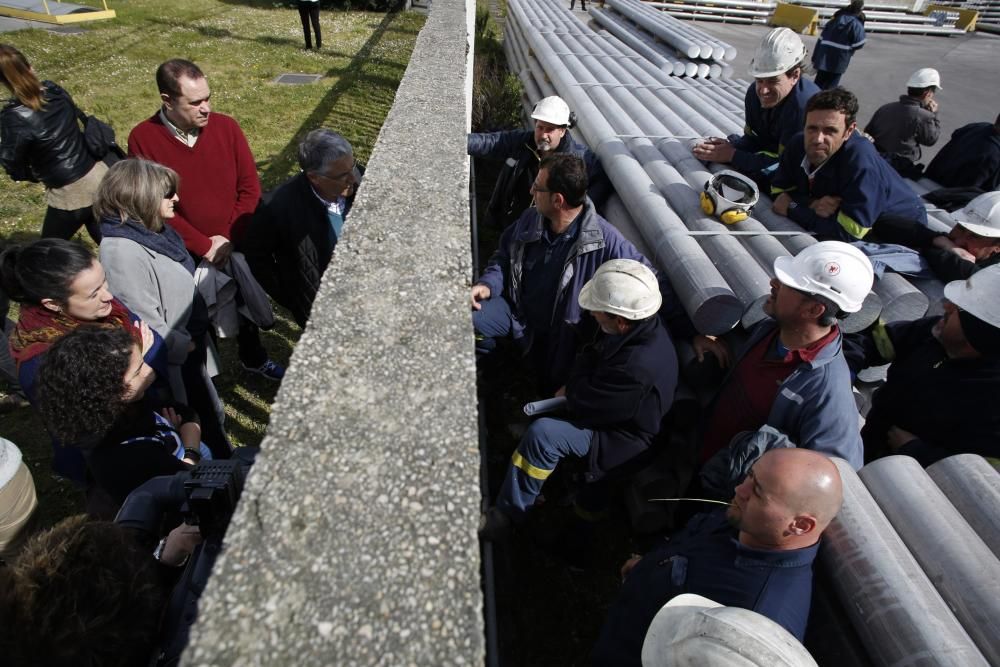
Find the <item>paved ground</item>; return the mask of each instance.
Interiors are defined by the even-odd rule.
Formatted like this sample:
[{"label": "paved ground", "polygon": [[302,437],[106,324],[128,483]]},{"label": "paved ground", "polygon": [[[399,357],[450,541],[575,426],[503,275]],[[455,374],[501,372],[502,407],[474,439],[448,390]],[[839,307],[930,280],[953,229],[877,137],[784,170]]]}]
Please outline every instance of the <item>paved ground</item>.
[{"label": "paved ground", "polygon": [[[870,33],[865,47],[854,55],[849,68],[841,81],[844,86],[858,95],[861,103],[859,125],[863,126],[878,107],[905,93],[905,82],[911,73],[921,67],[935,67],[941,72],[943,89],[937,96],[941,106],[942,138],[936,146],[924,149],[923,161],[931,159],[955,129],[970,122],[993,121],[1000,110],[1000,77],[997,73],[997,65],[1000,61],[1000,36],[977,31],[960,37],[948,37]],[[712,22],[691,22],[710,34],[737,47],[738,55],[733,64],[736,76],[749,79],[746,69],[757,45],[770,28],[766,26],[727,24]],[[802,36],[806,46],[812,51],[816,37]],[[574,13],[583,18],[587,17],[577,4]]]}]

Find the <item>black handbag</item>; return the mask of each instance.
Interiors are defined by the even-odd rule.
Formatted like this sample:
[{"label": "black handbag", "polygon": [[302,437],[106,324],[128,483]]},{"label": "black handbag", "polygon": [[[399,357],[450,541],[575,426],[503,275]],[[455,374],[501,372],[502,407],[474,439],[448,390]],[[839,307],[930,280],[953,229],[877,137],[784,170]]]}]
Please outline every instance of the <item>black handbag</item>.
[{"label": "black handbag", "polygon": [[77,107],[77,116],[83,126],[83,132],[84,142],[90,155],[98,160],[102,160],[109,166],[125,158],[126,154],[116,142],[115,133],[112,127],[92,115],[87,115]]}]

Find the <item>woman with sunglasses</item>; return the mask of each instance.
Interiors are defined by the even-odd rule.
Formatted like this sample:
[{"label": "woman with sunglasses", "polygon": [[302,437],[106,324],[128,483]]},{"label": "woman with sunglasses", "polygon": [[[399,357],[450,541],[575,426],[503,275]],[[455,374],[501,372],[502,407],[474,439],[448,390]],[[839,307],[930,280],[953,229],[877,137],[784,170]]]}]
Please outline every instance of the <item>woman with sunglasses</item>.
[{"label": "woman with sunglasses", "polygon": [[173,170],[153,162],[140,159],[127,159],[112,165],[99,187],[94,209],[101,222],[100,260],[106,271],[111,291],[164,338],[167,349],[167,376],[175,399],[192,407],[201,418],[203,439],[217,459],[228,457],[231,448],[222,427],[223,412],[213,385],[205,369],[206,353],[205,337],[209,324],[207,309],[196,291],[194,277],[195,264],[178,233],[166,223],[176,214],[178,176]]}]

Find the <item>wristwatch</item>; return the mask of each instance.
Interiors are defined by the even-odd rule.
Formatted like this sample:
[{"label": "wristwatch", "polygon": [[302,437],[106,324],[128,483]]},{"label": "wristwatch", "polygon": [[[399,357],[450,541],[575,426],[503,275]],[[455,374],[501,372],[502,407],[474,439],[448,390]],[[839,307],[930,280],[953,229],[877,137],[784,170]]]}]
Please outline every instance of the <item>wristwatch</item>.
[{"label": "wristwatch", "polygon": [[163,537],[153,551],[153,559],[167,567],[179,568],[185,566],[191,554],[186,554],[181,563],[175,565],[163,562],[162,557],[168,538]]}]

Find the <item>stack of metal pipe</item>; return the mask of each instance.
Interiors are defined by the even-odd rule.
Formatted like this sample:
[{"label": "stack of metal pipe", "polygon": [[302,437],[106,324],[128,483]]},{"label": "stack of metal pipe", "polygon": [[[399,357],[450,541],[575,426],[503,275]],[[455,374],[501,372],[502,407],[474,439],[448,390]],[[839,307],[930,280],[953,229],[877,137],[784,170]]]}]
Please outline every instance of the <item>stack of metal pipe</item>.
[{"label": "stack of metal pipe", "polygon": [[[693,157],[689,147],[701,137],[743,133],[743,98],[750,82],[730,79],[680,79],[664,72],[659,63],[645,59],[613,35],[596,33],[554,0],[510,0],[506,32],[511,64],[524,82],[531,101],[552,93],[562,96],[578,114],[580,137],[599,157],[658,267],[668,275],[694,325],[704,333],[722,333],[741,323],[748,327],[763,317],[761,306],[768,296],[774,258],[796,253],[816,240],[790,220],[773,213],[765,196],[750,219],[729,227],[700,211],[699,194],[719,164],[708,167]],[[927,311],[928,299],[899,275],[888,273],[878,283],[864,310],[845,324],[848,331],[863,328],[881,314],[890,321],[920,317]]]}]

